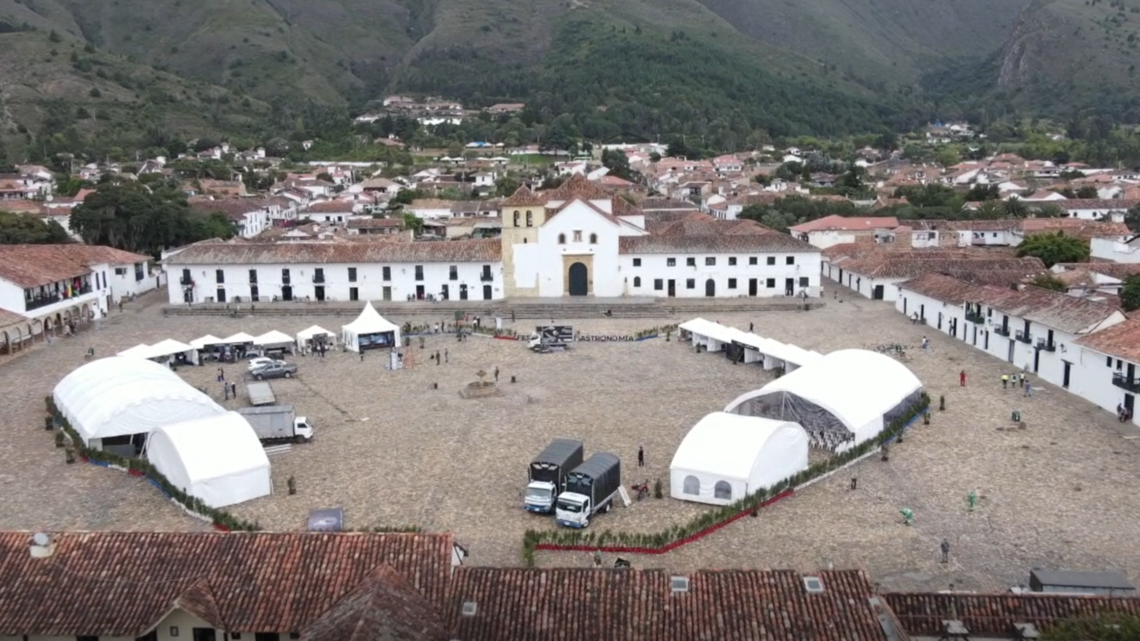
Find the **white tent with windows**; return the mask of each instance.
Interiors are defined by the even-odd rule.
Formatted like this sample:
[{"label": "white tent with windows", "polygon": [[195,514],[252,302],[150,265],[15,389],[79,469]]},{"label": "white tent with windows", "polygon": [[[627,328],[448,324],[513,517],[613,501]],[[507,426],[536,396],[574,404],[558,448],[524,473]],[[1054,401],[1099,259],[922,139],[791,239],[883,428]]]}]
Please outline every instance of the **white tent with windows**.
[{"label": "white tent with windows", "polygon": [[53,395],[57,407],[85,443],[92,447],[101,448],[107,440],[124,438],[129,442],[132,435],[147,434],[161,426],[177,422],[221,415],[227,411],[208,396],[191,386],[168,368],[144,358],[115,356],[90,362],[71,372],[56,385]]},{"label": "white tent with windows", "polygon": [[219,415],[166,425],[155,430],[147,440],[146,457],[172,484],[214,508],[220,508],[269,495],[272,491],[270,464],[264,449],[253,429],[244,416],[234,411]]},{"label": "white tent with windows", "polygon": [[891,357],[871,351],[851,349],[837,351],[815,359],[795,371],[774,380],[758,390],[741,395],[726,406],[726,412],[798,423],[806,430],[813,445],[836,451],[843,451],[878,435],[891,421],[904,414],[919,401],[922,390],[921,382],[906,366]]},{"label": "white tent with windows", "polygon": [[245,332],[240,332],[220,340],[222,344],[229,345],[250,344],[254,343],[255,337]]},{"label": "white tent with windows", "polygon": [[396,347],[400,346],[400,327],[383,318],[375,309],[369,301],[362,312],[352,323],[342,326],[342,341],[348,350],[358,352],[366,349]]},{"label": "white tent with windows", "polygon": [[770,487],[808,467],[808,437],[802,427],[791,422],[717,412],[707,415],[692,428],[683,440],[670,465],[670,495],[676,499],[719,505],[729,504],[762,488]]},{"label": "white tent with windows", "polygon": [[181,355],[184,357],[184,361],[194,364],[198,364],[198,350],[190,344],[185,343],[172,339],[167,339],[150,346],[145,350],[136,354],[132,354],[140,357],[159,360],[176,359]]}]

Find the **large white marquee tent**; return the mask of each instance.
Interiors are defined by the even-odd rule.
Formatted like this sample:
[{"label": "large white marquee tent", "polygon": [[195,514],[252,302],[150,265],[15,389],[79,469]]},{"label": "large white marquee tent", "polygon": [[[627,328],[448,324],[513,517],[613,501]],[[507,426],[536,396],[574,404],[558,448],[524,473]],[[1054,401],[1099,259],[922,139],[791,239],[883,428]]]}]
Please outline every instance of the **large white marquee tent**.
[{"label": "large white marquee tent", "polygon": [[371,348],[396,347],[401,346],[400,333],[400,328],[393,323],[383,318],[375,309],[369,301],[358,318],[346,325],[342,326],[342,342],[348,350],[357,352]]},{"label": "large white marquee tent", "polygon": [[146,457],[172,484],[214,508],[220,508],[271,494],[272,489],[269,460],[262,445],[245,417],[235,411],[223,414],[159,427],[149,437],[146,449]]},{"label": "large white marquee tent", "polygon": [[208,396],[187,383],[167,367],[143,358],[115,356],[98,360],[85,364],[64,377],[54,389],[53,398],[58,408],[85,443],[92,447],[101,448],[103,439],[149,433],[161,426],[177,422],[221,415],[226,411]]},{"label": "large white marquee tent", "polygon": [[803,428],[792,422],[718,412],[707,415],[692,428],[683,440],[670,465],[670,496],[678,499],[718,505],[728,504],[762,488],[770,487],[808,467],[808,438]]},{"label": "large white marquee tent", "polygon": [[796,422],[804,428],[815,445],[838,451],[842,451],[876,436],[895,418],[902,415],[920,399],[922,385],[918,378],[905,366],[891,357],[871,351],[850,349],[832,352],[813,362],[773,381],[758,390],[744,394],[727,405],[725,412]]}]

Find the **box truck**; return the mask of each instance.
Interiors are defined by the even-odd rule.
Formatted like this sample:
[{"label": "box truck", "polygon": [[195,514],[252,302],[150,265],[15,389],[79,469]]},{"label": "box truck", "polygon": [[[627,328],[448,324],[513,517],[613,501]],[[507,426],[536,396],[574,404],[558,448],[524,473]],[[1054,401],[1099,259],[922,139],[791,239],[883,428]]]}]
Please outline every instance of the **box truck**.
[{"label": "box truck", "polygon": [[583,443],[576,440],[559,438],[551,442],[530,464],[528,468],[529,483],[526,489],[524,500],[524,506],[527,511],[547,514],[553,511],[556,499],[563,488],[568,473],[583,462]]},{"label": "box truck", "polygon": [[258,407],[240,408],[236,410],[245,417],[263,443],[288,442],[294,442],[301,443],[311,441],[314,434],[313,426],[309,424],[306,417],[297,417],[293,405],[274,405]]},{"label": "box truck", "polygon": [[568,474],[563,491],[556,501],[556,522],[560,525],[577,528],[588,527],[590,518],[599,511],[607,512],[612,508],[613,500],[621,488],[620,460],[616,455],[605,453],[596,453]]}]

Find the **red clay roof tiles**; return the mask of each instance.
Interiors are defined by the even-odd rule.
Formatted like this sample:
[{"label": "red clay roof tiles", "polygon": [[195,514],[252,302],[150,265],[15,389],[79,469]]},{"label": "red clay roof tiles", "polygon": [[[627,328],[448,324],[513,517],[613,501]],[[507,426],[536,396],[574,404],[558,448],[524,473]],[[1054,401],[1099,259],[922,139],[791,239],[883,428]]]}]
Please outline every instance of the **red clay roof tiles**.
[{"label": "red clay roof tiles", "polygon": [[915,636],[941,636],[943,632],[941,621],[949,619],[961,620],[970,633],[971,638],[981,637],[1011,638],[1013,623],[1033,623],[1038,630],[1047,630],[1061,620],[1074,617],[1087,617],[1111,612],[1140,615],[1140,599],[1036,594],[1013,595],[931,594],[907,594],[895,593],[882,596],[908,633]]},{"label": "red clay roof tiles", "polygon": [[450,567],[451,536],[412,534],[196,533],[87,532],[55,534],[53,555],[45,560],[29,556],[30,532],[7,532],[0,537],[0,629],[0,634],[63,636],[83,635],[140,636],[179,603],[205,618],[219,616],[227,631],[297,633],[316,621],[381,566],[392,565],[428,602],[439,603],[443,600]]},{"label": "red clay roof tiles", "polygon": [[167,265],[268,264],[312,263],[317,264],[348,263],[419,263],[442,262],[494,262],[500,260],[501,244],[497,238],[476,240],[388,243],[354,242],[222,243],[201,243],[193,245],[166,260]]},{"label": "red clay roof tiles", "polygon": [[0,245],[0,278],[24,288],[40,286],[91,273],[90,266],[100,264],[126,265],[147,261],[149,257],[119,250],[109,247],[74,244],[59,245]]}]

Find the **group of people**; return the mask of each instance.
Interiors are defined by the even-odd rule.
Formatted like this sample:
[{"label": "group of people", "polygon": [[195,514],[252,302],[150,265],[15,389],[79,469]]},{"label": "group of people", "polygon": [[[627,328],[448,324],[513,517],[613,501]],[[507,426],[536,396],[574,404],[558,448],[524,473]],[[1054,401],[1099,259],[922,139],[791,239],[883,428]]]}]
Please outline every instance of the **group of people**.
[{"label": "group of people", "polygon": [[1003,389],[1016,389],[1020,386],[1024,391],[1022,396],[1031,397],[1033,388],[1032,384],[1028,379],[1028,373],[1024,371],[1020,373],[1016,372],[1012,374],[1003,373],[1001,378]]}]

